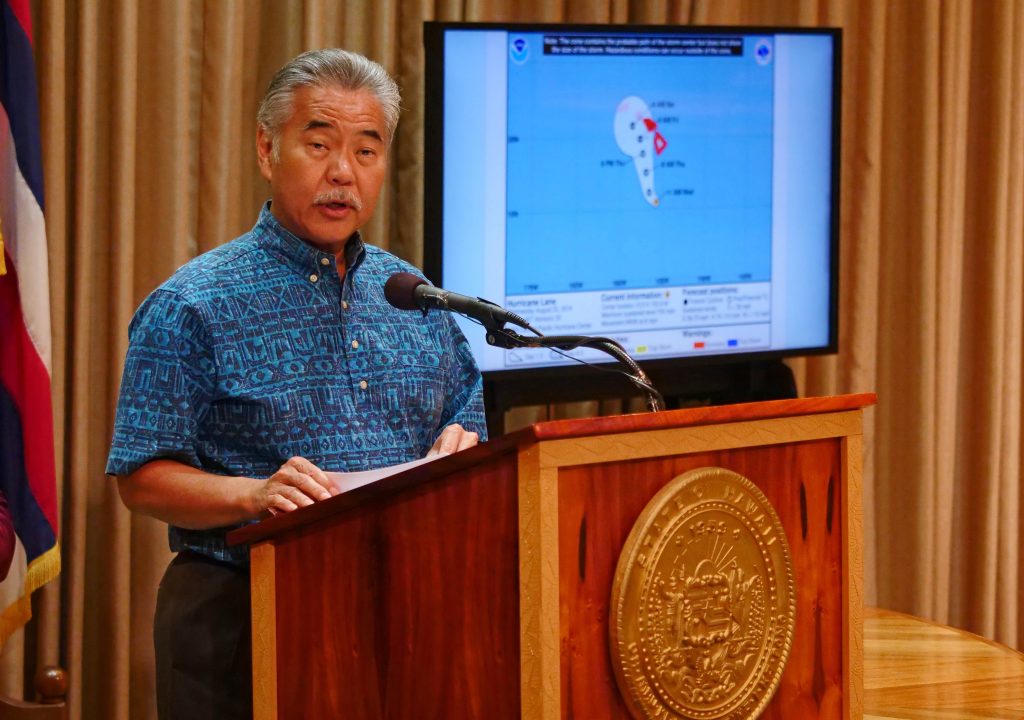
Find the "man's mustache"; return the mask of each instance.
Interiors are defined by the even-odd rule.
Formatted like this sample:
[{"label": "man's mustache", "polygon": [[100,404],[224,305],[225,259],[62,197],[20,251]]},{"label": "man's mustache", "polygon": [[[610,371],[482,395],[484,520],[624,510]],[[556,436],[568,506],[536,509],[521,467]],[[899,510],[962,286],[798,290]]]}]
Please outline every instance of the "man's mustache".
[{"label": "man's mustache", "polygon": [[346,190],[338,189],[319,194],[314,200],[314,204],[319,205],[323,205],[335,203],[344,204],[356,211],[362,210],[362,203],[354,193]]}]

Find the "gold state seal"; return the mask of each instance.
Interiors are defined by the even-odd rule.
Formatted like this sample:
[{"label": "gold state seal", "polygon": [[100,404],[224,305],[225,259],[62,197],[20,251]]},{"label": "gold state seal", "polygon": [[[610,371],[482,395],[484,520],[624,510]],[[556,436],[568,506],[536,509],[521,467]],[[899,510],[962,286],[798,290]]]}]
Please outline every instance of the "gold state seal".
[{"label": "gold state seal", "polygon": [[650,501],[633,527],[620,556],[612,590],[610,627],[611,655],[619,687],[633,715],[638,718],[736,719],[757,717],[770,700],[779,683],[791,645],[795,620],[794,581],[790,554],[782,525],[764,494],[745,477],[721,468],[701,468],[676,477]]}]

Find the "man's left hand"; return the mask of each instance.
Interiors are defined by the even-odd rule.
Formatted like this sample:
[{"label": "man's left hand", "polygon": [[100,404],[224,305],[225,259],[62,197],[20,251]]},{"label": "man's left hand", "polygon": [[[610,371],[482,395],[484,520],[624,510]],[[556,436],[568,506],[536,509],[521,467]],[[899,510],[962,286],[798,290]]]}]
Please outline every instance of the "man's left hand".
[{"label": "man's left hand", "polygon": [[452,424],[445,428],[427,453],[426,457],[449,454],[470,448],[478,444],[479,440],[478,433],[465,430],[460,424]]}]

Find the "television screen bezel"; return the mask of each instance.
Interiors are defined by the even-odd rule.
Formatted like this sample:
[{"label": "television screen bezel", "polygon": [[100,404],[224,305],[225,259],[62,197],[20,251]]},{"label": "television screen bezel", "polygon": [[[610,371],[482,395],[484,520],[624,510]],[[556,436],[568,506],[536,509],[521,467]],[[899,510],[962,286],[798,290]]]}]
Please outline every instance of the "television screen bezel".
[{"label": "television screen bezel", "polygon": [[[756,363],[784,358],[836,354],[839,350],[839,293],[841,133],[842,47],[842,29],[834,27],[664,25],[467,22],[429,21],[424,23],[423,35],[425,62],[423,118],[424,168],[423,253],[424,273],[432,283],[443,288],[444,72],[444,33],[454,30],[497,30],[509,32],[545,32],[649,34],[786,34],[831,36],[833,43],[832,75],[831,190],[828,334],[828,342],[821,346],[713,354],[705,354],[640,360],[643,368],[654,379],[671,377],[673,371],[700,366],[743,363]],[[484,382],[490,385],[508,380],[519,387],[526,381],[563,382],[579,375],[581,364],[483,371]],[[618,396],[635,395],[635,390],[624,381]],[[594,363],[605,368],[616,367],[610,358],[607,363]],[[446,288],[459,293],[459,287]]]}]

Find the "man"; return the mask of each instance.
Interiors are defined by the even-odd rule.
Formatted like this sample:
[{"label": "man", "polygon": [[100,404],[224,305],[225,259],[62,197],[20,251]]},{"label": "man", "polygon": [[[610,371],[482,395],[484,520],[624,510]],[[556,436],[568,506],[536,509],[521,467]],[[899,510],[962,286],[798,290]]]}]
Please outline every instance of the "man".
[{"label": "man", "polygon": [[454,452],[474,445],[485,432],[480,377],[464,338],[448,315],[395,311],[384,300],[383,284],[392,273],[416,271],[398,258],[362,243],[358,231],[371,216],[385,178],[388,152],[399,115],[398,87],[378,64],[339,49],[306,52],[285,65],[272,80],[258,112],[257,149],[260,171],[270,184],[271,198],[251,232],[186,264],[145,300],[133,320],[107,473],[117,476],[122,499],[129,508],[168,522],[171,549],[178,552],[160,584],[155,623],[158,711],[161,718],[251,718],[248,550],[226,545],[227,531],[270,514],[291,511],[337,494],[323,470],[351,471],[397,464],[429,454]]}]

